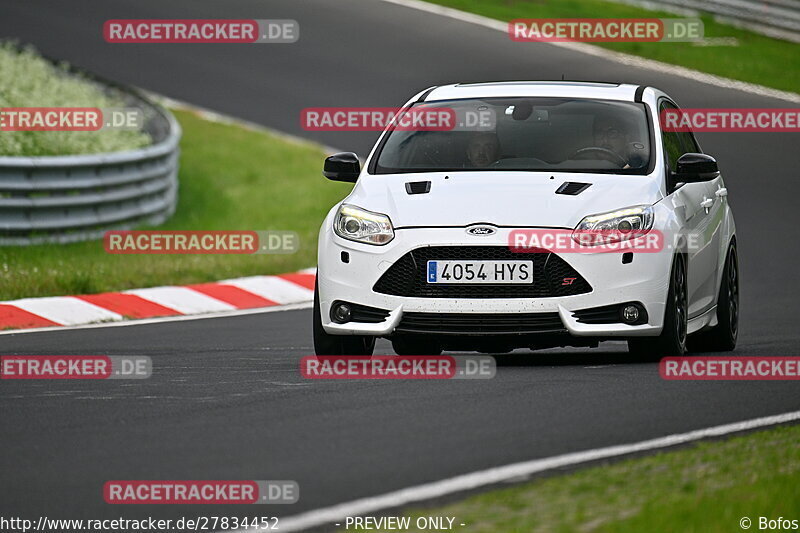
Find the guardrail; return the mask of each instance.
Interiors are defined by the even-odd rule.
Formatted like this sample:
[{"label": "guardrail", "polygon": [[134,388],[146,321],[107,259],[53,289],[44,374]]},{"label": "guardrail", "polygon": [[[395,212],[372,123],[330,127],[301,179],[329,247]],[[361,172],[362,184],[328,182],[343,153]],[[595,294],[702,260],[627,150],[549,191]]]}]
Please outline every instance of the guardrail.
[{"label": "guardrail", "polygon": [[627,3],[653,9],[669,11],[673,9],[686,10],[693,12],[701,11],[714,14],[721,20],[770,36],[795,42],[800,42],[800,0],[661,0],[657,2],[650,0],[615,0],[623,3]]},{"label": "guardrail", "polygon": [[121,152],[85,155],[41,157],[0,157],[0,245],[27,245],[49,242],[64,243],[101,238],[105,231],[112,229],[125,229],[144,224],[153,225],[162,223],[172,215],[177,204],[180,127],[172,114],[135,91],[121,87],[104,85],[105,89],[115,91],[126,100],[127,105],[138,106],[144,111],[146,132],[153,138],[153,145],[140,149]]}]

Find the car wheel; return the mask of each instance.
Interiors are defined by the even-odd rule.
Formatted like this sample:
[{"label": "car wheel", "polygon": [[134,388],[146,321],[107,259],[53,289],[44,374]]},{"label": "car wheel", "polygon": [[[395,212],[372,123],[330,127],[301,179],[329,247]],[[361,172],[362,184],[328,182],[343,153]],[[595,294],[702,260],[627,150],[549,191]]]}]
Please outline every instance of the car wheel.
[{"label": "car wheel", "polygon": [[420,355],[437,355],[441,354],[442,350],[441,346],[434,340],[422,337],[396,336],[392,340],[392,345],[394,352],[401,356]]},{"label": "car wheel", "polygon": [[706,352],[719,352],[732,351],[736,346],[738,335],[739,303],[739,280],[738,257],[735,245],[731,244],[728,250],[717,302],[717,312],[718,324],[709,330],[692,336],[689,341],[689,351]]},{"label": "car wheel", "polygon": [[319,356],[352,355],[372,355],[374,350],[375,342],[375,337],[371,336],[347,335],[333,335],[326,333],[322,325],[319,295],[318,284],[315,280],[315,286],[313,312],[313,338],[315,354]]},{"label": "car wheel", "polygon": [[686,351],[688,320],[688,302],[685,258],[681,255],[676,255],[673,264],[662,332],[658,337],[648,337],[632,338],[628,340],[629,351],[650,360],[657,360],[663,357],[684,355]]}]

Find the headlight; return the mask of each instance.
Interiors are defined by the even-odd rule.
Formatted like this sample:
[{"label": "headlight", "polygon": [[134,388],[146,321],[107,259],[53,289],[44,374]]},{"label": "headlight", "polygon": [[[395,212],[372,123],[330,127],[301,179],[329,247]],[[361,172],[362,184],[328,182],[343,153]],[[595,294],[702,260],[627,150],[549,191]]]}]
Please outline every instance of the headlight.
[{"label": "headlight", "polygon": [[652,207],[643,205],[626,208],[610,212],[587,216],[579,223],[573,232],[573,239],[580,244],[589,246],[621,241],[641,236],[652,229],[654,221],[654,213]]},{"label": "headlight", "polygon": [[389,217],[385,215],[368,211],[348,204],[342,204],[337,212],[334,222],[334,230],[337,235],[345,239],[375,245],[385,245],[394,238],[394,231]]}]

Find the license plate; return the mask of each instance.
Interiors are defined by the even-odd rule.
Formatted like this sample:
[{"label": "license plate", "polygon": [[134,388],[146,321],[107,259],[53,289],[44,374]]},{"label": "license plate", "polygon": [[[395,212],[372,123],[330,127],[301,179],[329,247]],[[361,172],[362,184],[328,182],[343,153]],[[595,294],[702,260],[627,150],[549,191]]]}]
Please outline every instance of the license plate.
[{"label": "license plate", "polygon": [[493,284],[533,284],[533,261],[527,260],[492,261],[431,260],[427,262],[427,283],[459,283],[478,284],[482,283]]}]

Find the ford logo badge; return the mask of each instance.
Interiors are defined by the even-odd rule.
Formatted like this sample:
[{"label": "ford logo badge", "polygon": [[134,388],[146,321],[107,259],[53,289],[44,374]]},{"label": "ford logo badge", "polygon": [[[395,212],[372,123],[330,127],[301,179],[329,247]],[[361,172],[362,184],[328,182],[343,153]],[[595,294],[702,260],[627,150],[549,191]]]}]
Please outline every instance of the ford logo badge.
[{"label": "ford logo badge", "polygon": [[476,236],[485,236],[492,235],[496,233],[496,229],[490,226],[486,226],[480,225],[482,226],[475,226],[471,227],[466,230],[468,234]]}]

